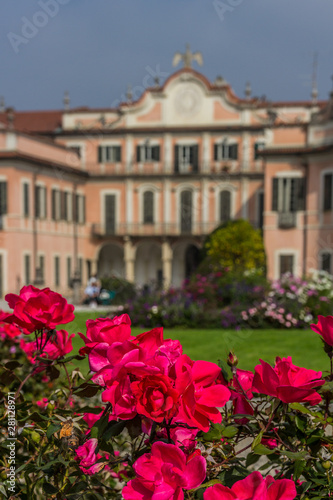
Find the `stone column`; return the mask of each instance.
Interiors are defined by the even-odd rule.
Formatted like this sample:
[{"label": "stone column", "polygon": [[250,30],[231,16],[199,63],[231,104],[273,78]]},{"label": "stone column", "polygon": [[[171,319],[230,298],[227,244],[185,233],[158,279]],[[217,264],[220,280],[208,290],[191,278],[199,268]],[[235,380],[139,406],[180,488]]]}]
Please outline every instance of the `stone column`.
[{"label": "stone column", "polygon": [[134,268],[135,260],[135,249],[131,240],[127,235],[124,239],[124,249],[125,271],[125,276],[126,280],[127,280],[134,283],[135,279],[135,266]]},{"label": "stone column", "polygon": [[170,287],[172,279],[172,262],[173,252],[171,246],[169,242],[165,240],[162,244],[162,256],[163,278],[163,285],[166,290]]}]

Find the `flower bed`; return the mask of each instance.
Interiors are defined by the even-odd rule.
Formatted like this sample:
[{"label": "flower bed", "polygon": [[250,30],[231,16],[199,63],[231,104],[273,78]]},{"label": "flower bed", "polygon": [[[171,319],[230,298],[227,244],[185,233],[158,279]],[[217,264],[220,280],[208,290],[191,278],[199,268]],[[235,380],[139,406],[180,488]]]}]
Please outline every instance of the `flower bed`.
[{"label": "flower bed", "polygon": [[[2,422],[8,422],[8,429],[3,428],[0,444],[2,448],[1,471],[3,481],[0,490],[4,497],[88,500],[103,498],[133,500],[203,499],[208,500],[281,500],[329,498],[333,490],[333,427],[333,317],[320,316],[312,328],[321,338],[328,362],[326,373],[295,366],[290,357],[277,358],[274,367],[262,360],[250,372],[237,368],[238,360],[233,352],[220,365],[202,360],[192,360],[185,354],[178,340],[164,339],[162,328],[158,327],[136,336],[131,334],[131,320],[127,314],[87,321],[87,335],[80,333],[82,344],[79,356],[71,356],[71,334],[53,327],[71,321],[74,309],[58,294],[30,286],[23,288],[19,296],[8,295],[14,313],[1,313],[2,356],[0,386],[5,404]],[[76,367],[76,361],[88,356],[91,374],[87,381]]]}]

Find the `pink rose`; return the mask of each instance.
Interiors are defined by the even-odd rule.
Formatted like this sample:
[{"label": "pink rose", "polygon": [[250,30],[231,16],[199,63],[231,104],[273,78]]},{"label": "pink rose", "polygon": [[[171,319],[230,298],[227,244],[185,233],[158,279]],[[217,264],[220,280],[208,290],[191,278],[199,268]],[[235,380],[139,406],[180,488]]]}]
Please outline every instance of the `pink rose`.
[{"label": "pink rose", "polygon": [[192,361],[187,355],[182,355],[177,361],[175,367],[176,376],[175,385],[176,390],[180,393],[180,408],[176,420],[184,422],[192,427],[194,426],[206,432],[209,430],[210,422],[216,423],[220,423],[222,418],[221,414],[218,408],[223,407],[230,398],[230,390],[223,385],[216,383],[217,378],[221,375],[221,370],[216,364],[204,361]]},{"label": "pink rose", "polygon": [[311,329],[317,333],[322,336],[322,338],[328,345],[333,346],[333,316],[329,316],[325,317],[319,314],[318,319],[318,323],[316,324],[312,324],[310,325]]},{"label": "pink rose", "polygon": [[41,290],[31,285],[22,287],[20,295],[8,294],[5,297],[9,305],[13,310],[13,314],[3,313],[0,314],[0,321],[15,324],[21,327],[30,333],[36,330],[41,330],[45,329],[52,330],[58,325],[68,323],[74,320],[74,306],[67,303],[66,299],[59,294],[50,290],[48,287]]},{"label": "pink rose", "polygon": [[321,379],[322,372],[318,372],[293,365],[291,357],[281,359],[277,356],[275,368],[260,359],[261,365],[256,365],[252,391],[257,393],[266,394],[278,398],[285,403],[302,402],[308,402],[312,405],[318,404],[321,400],[321,396],[313,389],[322,385],[326,382]]},{"label": "pink rose", "polygon": [[98,445],[98,439],[90,439],[83,444],[83,445],[78,447],[75,451],[76,455],[75,459],[80,461],[79,466],[83,473],[90,475],[98,473],[104,467],[104,463],[98,463],[97,461],[99,457],[95,452]]},{"label": "pink rose", "polygon": [[123,342],[131,337],[131,320],[127,314],[122,315],[111,318],[99,318],[95,320],[89,320],[86,322],[87,330],[87,338],[81,333],[78,334],[84,341],[86,345],[80,349],[79,354],[89,354],[97,345],[101,344],[108,347],[114,342]]},{"label": "pink rose", "polygon": [[275,480],[269,475],[265,480],[259,472],[255,471],[244,479],[236,482],[231,489],[218,483],[205,491],[203,496],[204,500],[295,500],[297,493],[295,485],[293,481],[287,479]]},{"label": "pink rose", "polygon": [[[233,402],[234,414],[238,414],[253,415],[253,410],[248,400],[252,399],[253,395],[251,391],[254,375],[251,371],[237,369],[236,376],[230,381],[229,386],[231,390],[231,398]],[[247,422],[247,418],[238,419],[238,423],[243,424]]]},{"label": "pink rose", "polygon": [[200,454],[194,453],[188,457],[176,446],[171,444],[166,444],[162,442],[155,442],[152,446],[151,453],[147,453],[142,456],[134,463],[133,467],[136,473],[137,477],[129,482],[123,489],[122,493],[124,500],[149,500],[155,498],[161,500],[169,500],[173,499],[182,500],[184,497],[183,490],[189,490],[200,486],[206,477],[206,463],[204,458]]}]

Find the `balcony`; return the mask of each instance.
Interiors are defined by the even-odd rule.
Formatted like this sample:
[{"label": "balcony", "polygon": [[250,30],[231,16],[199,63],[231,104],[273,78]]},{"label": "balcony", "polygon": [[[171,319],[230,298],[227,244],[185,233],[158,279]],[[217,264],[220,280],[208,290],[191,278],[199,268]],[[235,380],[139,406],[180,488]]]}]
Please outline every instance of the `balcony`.
[{"label": "balcony", "polygon": [[209,235],[215,228],[221,224],[220,222],[209,222],[205,223],[199,222],[201,223],[195,223],[182,225],[175,223],[160,223],[150,224],[128,223],[121,223],[117,224],[113,227],[106,228],[100,224],[92,224],[91,233],[92,238],[105,238],[115,236],[139,236],[143,237],[160,236],[180,236],[184,235],[199,236]]},{"label": "balcony", "polygon": [[281,229],[288,229],[295,228],[297,224],[297,212],[279,212],[278,215],[278,227]]},{"label": "balcony", "polygon": [[[236,167],[232,170],[230,162],[201,162],[196,166],[188,164],[178,165],[172,162],[168,163],[160,162],[150,162],[140,163],[132,162],[128,163],[124,162],[118,163],[85,163],[85,169],[91,176],[106,176],[119,177],[124,176],[128,177],[135,176],[140,176],[144,177],[153,176],[182,176],[198,176],[204,174],[229,175],[231,171],[238,174],[240,170],[240,163],[236,160]],[[253,163],[249,163],[243,172],[260,175]]]}]

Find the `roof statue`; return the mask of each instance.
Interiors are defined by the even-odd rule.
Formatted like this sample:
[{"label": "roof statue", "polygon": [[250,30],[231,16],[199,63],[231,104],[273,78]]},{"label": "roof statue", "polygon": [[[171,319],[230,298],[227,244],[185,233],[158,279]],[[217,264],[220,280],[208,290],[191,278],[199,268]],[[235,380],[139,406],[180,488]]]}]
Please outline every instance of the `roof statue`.
[{"label": "roof statue", "polygon": [[175,53],[172,64],[176,66],[182,61],[184,65],[184,68],[191,68],[192,64],[192,61],[196,61],[201,67],[203,64],[203,58],[201,52],[197,52],[193,53],[191,52],[189,44],[186,44],[186,50],[184,54],[183,54],[179,52]]}]

